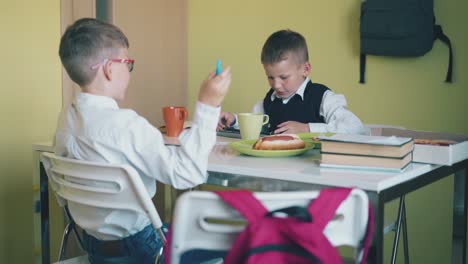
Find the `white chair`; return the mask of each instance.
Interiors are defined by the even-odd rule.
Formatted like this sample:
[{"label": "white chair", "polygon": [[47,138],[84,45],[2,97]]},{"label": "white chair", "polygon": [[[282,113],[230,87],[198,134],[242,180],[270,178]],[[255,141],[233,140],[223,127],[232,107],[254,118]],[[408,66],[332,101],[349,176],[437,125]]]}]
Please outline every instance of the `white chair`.
[{"label": "white chair", "polygon": [[[50,185],[55,192],[59,203],[62,207],[70,206],[70,208],[77,206],[91,210],[94,208],[100,208],[115,209],[133,211],[148,217],[163,241],[166,242],[164,235],[161,229],[162,222],[150,197],[145,188],[141,179],[136,170],[127,165],[115,165],[84,161],[60,157],[52,153],[42,153],[41,160],[47,173]],[[75,215],[72,221],[85,230],[93,223],[103,222],[103,216],[99,214],[91,214],[84,217]],[[63,251],[61,248],[58,260],[62,260]],[[64,233],[64,241],[62,241],[62,248],[66,243],[66,237]],[[162,253],[162,249],[158,254],[158,259]],[[65,233],[69,232],[66,227]]]},{"label": "white chair", "polygon": [[[244,228],[245,222],[242,216],[235,210],[221,200],[217,194],[206,191],[193,191],[182,194],[176,202],[174,217],[172,223],[173,229],[171,247],[171,263],[178,264],[183,253],[194,249],[221,250],[228,251],[238,235]],[[324,233],[334,246],[346,245],[355,248],[355,262],[359,260],[362,254],[361,243],[365,237],[368,218],[368,198],[364,191],[355,188],[351,194],[339,207],[335,218],[326,227]],[[292,206],[306,206],[311,200],[318,196],[319,191],[306,191],[304,192],[295,192],[255,193],[256,198],[260,200],[269,211]]]}]

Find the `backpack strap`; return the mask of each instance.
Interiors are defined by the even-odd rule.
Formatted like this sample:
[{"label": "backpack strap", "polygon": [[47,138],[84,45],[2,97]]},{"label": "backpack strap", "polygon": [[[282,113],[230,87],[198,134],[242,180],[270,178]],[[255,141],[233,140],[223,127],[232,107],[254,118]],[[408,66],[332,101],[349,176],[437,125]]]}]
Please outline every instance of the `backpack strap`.
[{"label": "backpack strap", "polygon": [[328,223],[332,220],[335,215],[337,209],[341,204],[349,195],[352,190],[351,188],[330,188],[328,189],[322,189],[319,194],[319,196],[312,201],[308,206],[308,210],[312,217],[313,221],[319,228],[323,230]]},{"label": "backpack strap", "polygon": [[268,211],[254,195],[250,191],[244,190],[234,190],[232,191],[214,191],[217,195],[221,197],[226,203],[230,205],[234,208],[246,218],[248,222],[252,222],[256,220],[265,216],[268,212]]},{"label": "backpack strap", "polygon": [[439,25],[434,24],[434,40],[439,39],[446,44],[449,48],[449,63],[446,78],[445,82],[452,83],[452,72],[453,58],[453,54],[451,42],[447,35],[444,34],[441,26]]},{"label": "backpack strap", "polygon": [[[321,190],[319,195],[309,206],[309,211],[312,216],[313,221],[323,230],[328,223],[334,216],[338,208],[341,204],[351,193],[352,189],[348,188],[335,188],[331,189],[325,189]],[[368,208],[369,212],[368,217],[366,233],[362,243],[363,253],[361,263],[364,264],[367,258],[371,244],[374,228],[374,221],[373,208],[369,202]]]},{"label": "backpack strap", "polygon": [[362,53],[360,55],[360,74],[359,83],[364,84],[365,82],[365,78],[366,60],[366,54]]}]

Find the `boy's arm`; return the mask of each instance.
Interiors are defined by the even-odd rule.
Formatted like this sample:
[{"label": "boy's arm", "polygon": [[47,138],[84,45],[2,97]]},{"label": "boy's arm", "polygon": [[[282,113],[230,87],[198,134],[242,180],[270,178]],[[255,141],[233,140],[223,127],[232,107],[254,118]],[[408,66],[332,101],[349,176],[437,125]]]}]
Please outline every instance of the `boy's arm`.
[{"label": "boy's arm", "polygon": [[366,128],[358,117],[347,108],[347,104],[346,100],[344,96],[340,94],[336,94],[331,91],[328,91],[324,93],[320,110],[320,114],[325,118],[325,123],[321,124],[313,123],[309,123],[309,128],[311,132],[323,133],[328,132],[338,133],[361,134],[369,134]]},{"label": "boy's arm", "polygon": [[[237,118],[236,114],[228,112],[221,112],[218,123],[217,127],[217,131],[224,130],[222,129],[229,128],[237,128]],[[233,126],[236,125],[236,127]]]},{"label": "boy's arm", "polygon": [[130,135],[123,137],[119,142],[128,145],[123,148],[129,150],[125,153],[127,161],[142,174],[148,177],[153,178],[163,183],[172,185],[174,188],[181,189],[190,188],[205,182],[207,175],[208,158],[212,148],[215,144],[216,140],[216,134],[215,129],[220,111],[220,107],[213,107],[197,101],[195,109],[194,117],[191,128],[183,131],[179,138],[182,146],[165,146],[163,135],[154,127],[142,117],[137,118],[129,128]]},{"label": "boy's arm", "polygon": [[254,105],[254,106],[252,110],[252,113],[264,114],[263,100],[259,101]]},{"label": "boy's arm", "polygon": [[161,133],[146,121],[142,123],[141,129],[133,129],[136,135],[131,135],[128,140],[131,145],[131,152],[134,153],[135,160],[130,162],[149,177],[153,177],[164,183],[169,184],[178,189],[184,189],[192,187],[205,182],[207,177],[208,157],[216,141],[216,128],[220,112],[220,106],[228,90],[231,80],[230,66],[217,75],[213,72],[209,74],[207,78],[202,84],[199,91],[198,101],[195,108],[194,116],[191,128],[187,131],[183,131],[179,138],[181,145],[180,147],[163,146]]}]

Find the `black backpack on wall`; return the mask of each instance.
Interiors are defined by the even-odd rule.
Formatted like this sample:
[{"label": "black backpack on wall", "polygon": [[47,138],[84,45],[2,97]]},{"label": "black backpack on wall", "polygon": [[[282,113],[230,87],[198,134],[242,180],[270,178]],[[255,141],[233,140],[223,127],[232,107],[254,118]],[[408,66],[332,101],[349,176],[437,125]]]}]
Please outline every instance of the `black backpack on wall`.
[{"label": "black backpack on wall", "polygon": [[384,56],[393,56],[408,57],[421,56],[431,50],[436,39],[439,39],[449,46],[449,64],[446,78],[446,82],[452,82],[452,71],[453,57],[450,39],[443,33],[441,25],[435,25],[434,4],[433,0],[364,0],[361,5],[361,13],[360,36],[361,44],[360,67],[360,83],[365,83],[366,54]]}]

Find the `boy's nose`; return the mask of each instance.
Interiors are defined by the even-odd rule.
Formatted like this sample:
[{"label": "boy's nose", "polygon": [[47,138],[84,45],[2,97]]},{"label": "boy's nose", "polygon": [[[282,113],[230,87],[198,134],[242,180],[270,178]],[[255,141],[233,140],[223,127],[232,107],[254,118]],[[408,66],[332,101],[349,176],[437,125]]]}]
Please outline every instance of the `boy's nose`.
[{"label": "boy's nose", "polygon": [[280,82],[281,81],[275,80],[273,80],[272,87],[276,90],[281,88],[282,86]]}]

